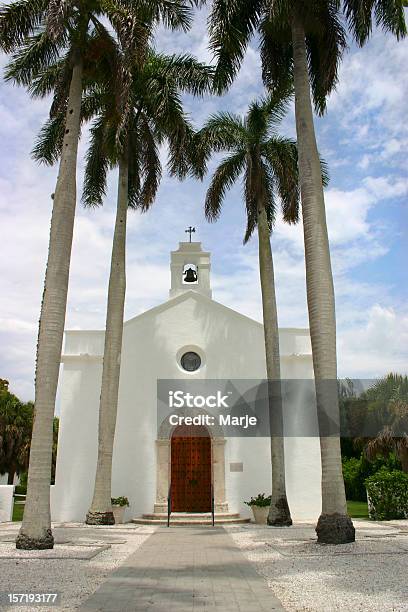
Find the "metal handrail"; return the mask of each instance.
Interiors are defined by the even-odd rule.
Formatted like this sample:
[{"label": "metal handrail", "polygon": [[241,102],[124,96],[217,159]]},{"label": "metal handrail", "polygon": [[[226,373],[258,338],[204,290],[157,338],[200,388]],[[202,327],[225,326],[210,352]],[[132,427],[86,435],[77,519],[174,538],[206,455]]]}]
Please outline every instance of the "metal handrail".
[{"label": "metal handrail", "polygon": [[171,526],[170,525],[171,504],[171,481],[170,483],[168,492],[167,503],[167,527]]},{"label": "metal handrail", "polygon": [[212,520],[212,524],[213,528],[215,524],[215,513],[214,494],[214,490],[213,483],[211,483],[211,506]]}]

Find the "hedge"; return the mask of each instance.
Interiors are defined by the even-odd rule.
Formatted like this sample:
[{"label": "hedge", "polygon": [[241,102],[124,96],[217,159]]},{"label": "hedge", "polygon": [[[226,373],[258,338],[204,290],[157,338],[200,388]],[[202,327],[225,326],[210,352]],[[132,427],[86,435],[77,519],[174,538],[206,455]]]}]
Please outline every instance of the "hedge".
[{"label": "hedge", "polygon": [[365,483],[369,500],[369,518],[372,520],[388,520],[408,518],[408,474],[398,470],[390,472],[383,468],[380,471],[366,479]]},{"label": "hedge", "polygon": [[346,496],[348,500],[361,501],[365,502],[367,499],[365,484],[366,479],[379,471],[380,469],[385,468],[390,472],[401,469],[401,464],[392,452],[386,459],[379,457],[374,462],[369,462],[362,452],[359,458],[351,457],[344,457],[342,462],[343,466],[343,476],[345,484]]}]

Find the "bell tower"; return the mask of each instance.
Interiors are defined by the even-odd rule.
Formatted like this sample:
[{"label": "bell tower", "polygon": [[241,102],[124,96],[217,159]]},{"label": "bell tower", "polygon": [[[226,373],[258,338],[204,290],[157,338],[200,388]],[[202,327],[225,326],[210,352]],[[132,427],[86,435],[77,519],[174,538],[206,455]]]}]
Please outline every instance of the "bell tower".
[{"label": "bell tower", "polygon": [[212,297],[212,293],[210,283],[210,253],[202,251],[201,242],[180,242],[178,250],[171,252],[171,280],[170,297],[175,297],[189,290],[193,290],[210,298]]}]

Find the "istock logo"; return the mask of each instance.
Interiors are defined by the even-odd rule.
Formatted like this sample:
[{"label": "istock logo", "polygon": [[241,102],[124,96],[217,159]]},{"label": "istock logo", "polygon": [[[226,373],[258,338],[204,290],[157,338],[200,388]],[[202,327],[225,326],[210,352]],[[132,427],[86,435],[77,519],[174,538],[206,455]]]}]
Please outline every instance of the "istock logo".
[{"label": "istock logo", "polygon": [[201,408],[205,407],[212,408],[228,408],[227,399],[233,393],[228,391],[227,395],[223,395],[219,390],[215,395],[210,395],[206,396],[202,395],[194,395],[190,393],[186,393],[180,390],[175,391],[169,391],[169,408],[176,408],[188,407]]}]

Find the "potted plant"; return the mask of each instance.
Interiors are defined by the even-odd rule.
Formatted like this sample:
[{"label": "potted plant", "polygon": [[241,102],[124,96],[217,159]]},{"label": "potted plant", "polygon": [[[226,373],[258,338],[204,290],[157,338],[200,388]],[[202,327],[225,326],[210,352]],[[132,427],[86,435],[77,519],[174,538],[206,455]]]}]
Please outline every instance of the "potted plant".
[{"label": "potted plant", "polygon": [[266,524],[270,506],[271,502],[271,496],[266,497],[264,493],[256,495],[258,497],[251,497],[250,501],[244,503],[251,507],[253,512],[255,523],[260,524]]},{"label": "potted plant", "polygon": [[123,524],[124,514],[125,508],[129,506],[129,501],[127,497],[122,496],[115,498],[111,498],[112,509],[115,521],[115,524]]}]

